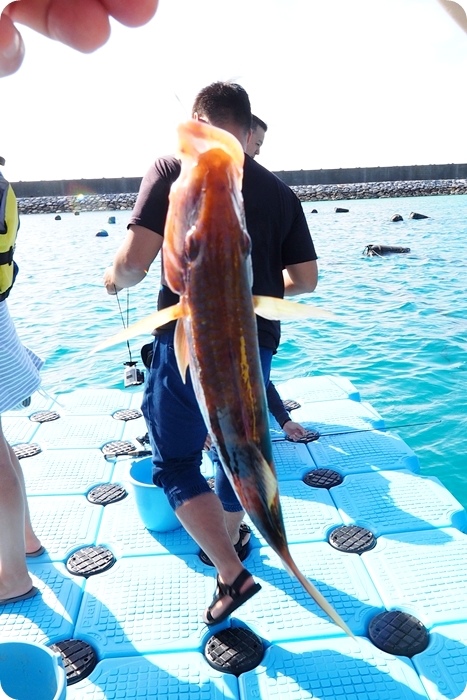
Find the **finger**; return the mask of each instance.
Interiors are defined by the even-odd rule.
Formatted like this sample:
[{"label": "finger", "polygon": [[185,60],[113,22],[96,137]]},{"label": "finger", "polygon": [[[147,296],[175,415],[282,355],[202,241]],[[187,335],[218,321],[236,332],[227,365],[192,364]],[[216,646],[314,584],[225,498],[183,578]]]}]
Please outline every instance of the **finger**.
[{"label": "finger", "polygon": [[85,53],[91,52],[105,44],[110,36],[110,25],[108,15],[101,3],[94,0],[80,0],[79,3],[68,0],[51,0],[48,25],[52,37],[75,49]]},{"label": "finger", "polygon": [[103,5],[111,16],[124,25],[134,27],[144,25],[155,15],[158,5],[158,0],[133,0],[130,2],[127,0],[102,0]]},{"label": "finger", "polygon": [[465,0],[460,0],[459,4],[453,0],[439,0],[440,3],[449,14],[466,33],[467,31],[467,16],[465,8],[466,6]]},{"label": "finger", "polygon": [[12,21],[21,23],[48,37],[59,41],[75,49],[85,53],[91,52],[105,44],[110,35],[110,26],[108,12],[99,0],[80,0],[79,3],[68,0],[20,0],[9,5],[6,10]]},{"label": "finger", "polygon": [[113,284],[105,285],[106,290],[109,295],[116,295],[120,290]]},{"label": "finger", "polygon": [[20,34],[13,24],[11,20],[6,14],[2,14],[0,18],[0,77],[4,77],[17,71],[21,65],[24,57],[24,44]]},{"label": "finger", "polygon": [[27,26],[44,35],[48,36],[47,23],[48,10],[51,0],[17,0],[8,4],[3,12],[14,22],[18,22]]}]

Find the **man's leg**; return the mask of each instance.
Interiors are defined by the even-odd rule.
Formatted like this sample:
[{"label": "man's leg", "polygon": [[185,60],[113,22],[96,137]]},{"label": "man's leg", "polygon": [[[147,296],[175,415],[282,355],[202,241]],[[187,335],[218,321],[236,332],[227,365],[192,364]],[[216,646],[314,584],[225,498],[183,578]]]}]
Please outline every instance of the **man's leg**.
[{"label": "man's leg", "polygon": [[[207,431],[188,375],[185,384],[181,379],[176,362],[173,346],[173,333],[167,333],[155,338],[152,366],[147,377],[142,408],[146,421],[153,454],[154,482],[162,487],[183,526],[213,562],[219,574],[220,582],[231,585],[244,568],[236,553],[227,527],[223,508],[218,498],[212,491],[200,470],[202,451]],[[211,614],[216,619],[231,602],[230,596],[224,596],[212,607]],[[249,575],[240,588],[241,593],[253,587],[254,581]]]}]

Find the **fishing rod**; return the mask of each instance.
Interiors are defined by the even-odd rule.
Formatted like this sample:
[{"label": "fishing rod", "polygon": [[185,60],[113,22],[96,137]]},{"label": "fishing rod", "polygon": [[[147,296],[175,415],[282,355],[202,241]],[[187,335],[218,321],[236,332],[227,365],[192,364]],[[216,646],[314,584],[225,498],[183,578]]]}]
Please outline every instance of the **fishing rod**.
[{"label": "fishing rod", "polygon": [[[393,430],[400,428],[439,424],[443,421],[439,418],[438,420],[412,423],[399,424],[382,429],[371,428],[327,433],[320,433],[317,431],[309,430],[305,436],[297,440],[286,437],[274,439],[273,442],[278,442],[287,441],[295,443],[305,443],[317,441],[321,437],[336,436],[369,432]],[[146,436],[136,439],[141,445],[141,449],[136,448],[132,450],[111,453],[103,455],[107,461],[118,461],[119,456],[125,459],[129,457],[144,457],[152,455],[152,449],[143,449],[146,442]]]},{"label": "fishing rod", "polygon": [[427,425],[433,425],[441,423],[443,421],[439,418],[438,420],[421,422],[400,424],[392,426],[381,428],[373,428],[353,430],[345,431],[341,432],[321,433],[320,436],[325,437],[323,436],[343,435],[353,433],[371,432],[377,430],[381,432],[402,428],[409,427],[415,427]]},{"label": "fishing rod", "polygon": [[307,431],[309,434],[298,440],[294,440],[288,437],[280,438],[274,441],[281,441],[281,440],[293,442],[301,442],[305,443],[315,441],[321,437],[345,435],[379,431],[379,432],[383,432],[409,427],[417,427],[427,425],[435,425],[441,423],[442,419],[437,419],[439,420],[410,423],[398,424],[382,428],[372,428],[322,433],[313,430]]},{"label": "fishing rod", "polygon": [[129,458],[140,458],[150,456],[152,456],[152,450],[139,449],[135,448],[134,450],[110,453],[108,454],[104,454],[104,459],[109,462],[120,462],[121,460],[125,460]]},{"label": "fishing rod", "polygon": [[[124,362],[124,387],[139,385],[144,382],[144,373],[136,367],[137,362],[132,360],[132,358],[129,340],[126,340],[129,356],[129,361]],[[117,288],[114,284],[115,294],[124,330],[129,324],[129,302],[130,292],[128,287],[127,289],[126,316],[126,325],[118,294]]]}]

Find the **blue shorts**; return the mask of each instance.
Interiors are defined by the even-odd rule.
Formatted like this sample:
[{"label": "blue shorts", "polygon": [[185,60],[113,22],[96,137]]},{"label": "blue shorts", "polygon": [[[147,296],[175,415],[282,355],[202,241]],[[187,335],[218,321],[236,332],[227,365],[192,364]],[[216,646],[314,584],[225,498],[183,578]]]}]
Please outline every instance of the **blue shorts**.
[{"label": "blue shorts", "polygon": [[[185,502],[200,494],[211,491],[209,484],[201,472],[202,452],[207,434],[207,429],[199,408],[188,370],[186,384],[182,381],[175,357],[173,330],[155,336],[153,347],[154,352],[150,369],[147,373],[142,407],[142,411],[146,421],[153,457],[153,482],[164,489],[172,508],[176,509]],[[225,509],[234,512],[243,510],[221,466],[216,473],[216,490]],[[269,381],[273,350],[260,348],[261,363],[265,380]]]}]

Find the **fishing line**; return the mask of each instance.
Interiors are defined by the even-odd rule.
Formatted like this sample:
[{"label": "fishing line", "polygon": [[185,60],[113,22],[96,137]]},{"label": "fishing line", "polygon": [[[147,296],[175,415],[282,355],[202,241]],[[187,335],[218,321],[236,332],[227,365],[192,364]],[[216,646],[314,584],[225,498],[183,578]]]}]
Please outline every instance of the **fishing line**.
[{"label": "fishing line", "polygon": [[60,402],[57,398],[51,395],[44,387],[40,386],[37,390],[37,393],[41,395],[42,397],[47,399],[51,401],[53,405],[57,405],[61,407],[61,408],[65,408],[64,404]]},{"label": "fishing line", "polygon": [[182,101],[176,92],[174,90],[173,94],[177,102],[178,102],[184,113],[184,114],[187,113],[186,106],[187,105],[184,105]]},{"label": "fishing line", "polygon": [[320,433],[320,437],[358,433],[378,431],[383,432],[390,430],[395,430],[400,428],[411,427],[415,427],[427,425],[434,425],[442,422],[441,418],[437,420],[433,421],[400,424],[386,427],[382,428],[373,428],[353,430],[338,432],[324,433]]},{"label": "fishing line", "polygon": [[338,432],[320,433],[317,431],[310,431],[318,436],[311,439],[306,437],[298,440],[294,440],[288,437],[276,439],[277,442],[282,440],[297,443],[305,443],[315,441],[321,437],[345,435],[369,432],[383,432],[409,427],[415,427],[427,425],[435,425],[441,423],[442,419],[437,419],[439,420],[422,422],[399,424],[382,428],[372,428],[352,430],[342,431]]},{"label": "fishing line", "polygon": [[[124,362],[124,387],[139,385],[144,382],[144,372],[136,368],[137,361],[133,361],[129,341],[127,338],[127,344],[129,356],[129,361]],[[129,305],[130,291],[127,287],[126,312],[126,324],[120,301],[116,285],[114,285],[115,294],[124,330],[129,326]]]},{"label": "fishing line", "polygon": [[[120,302],[116,285],[114,285],[115,294],[123,326],[124,330],[129,324],[129,294],[130,296],[129,288],[127,288],[127,292],[126,315],[126,325]],[[132,362],[132,358],[129,340],[126,340],[129,354],[129,361]]]}]

